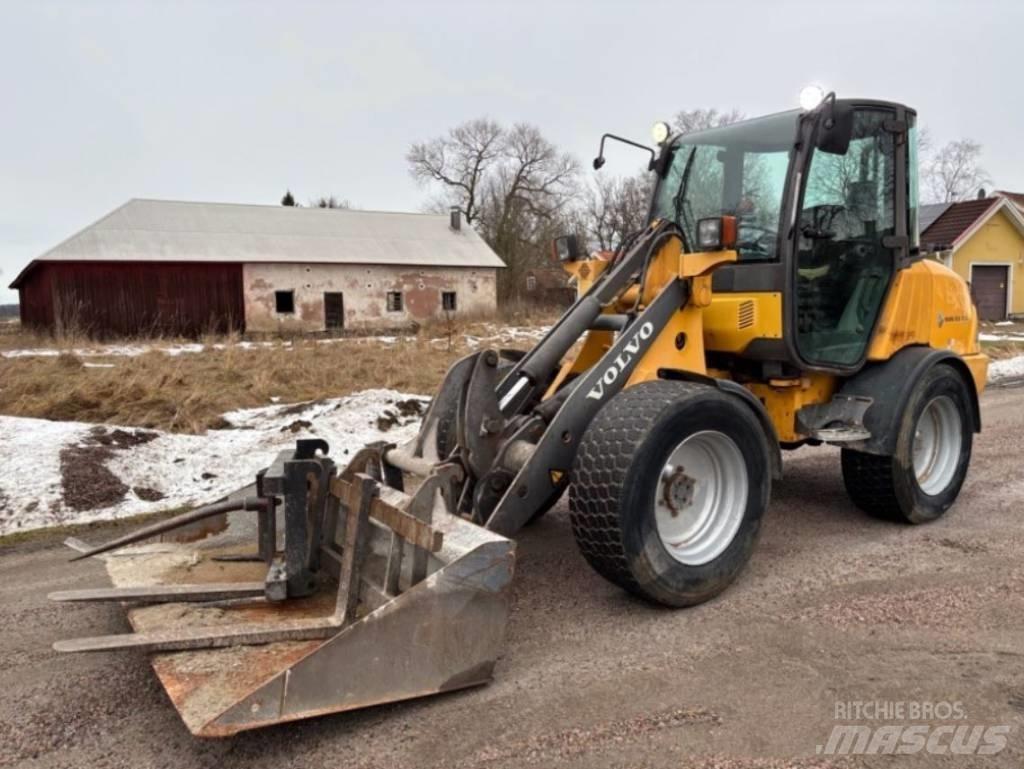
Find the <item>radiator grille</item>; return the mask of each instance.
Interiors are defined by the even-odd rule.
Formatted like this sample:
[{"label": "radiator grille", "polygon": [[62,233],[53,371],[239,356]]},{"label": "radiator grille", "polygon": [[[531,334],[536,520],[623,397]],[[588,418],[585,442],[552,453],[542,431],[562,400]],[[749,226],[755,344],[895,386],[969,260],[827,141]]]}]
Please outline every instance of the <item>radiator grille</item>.
[{"label": "radiator grille", "polygon": [[738,311],[738,329],[745,329],[753,327],[755,319],[755,306],[753,300],[745,300],[739,304]]}]

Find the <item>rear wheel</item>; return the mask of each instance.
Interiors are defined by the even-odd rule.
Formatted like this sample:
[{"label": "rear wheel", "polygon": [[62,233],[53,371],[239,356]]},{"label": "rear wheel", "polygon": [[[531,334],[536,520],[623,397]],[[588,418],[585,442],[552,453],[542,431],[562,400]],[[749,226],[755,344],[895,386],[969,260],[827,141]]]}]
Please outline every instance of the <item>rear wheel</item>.
[{"label": "rear wheel", "polygon": [[671,606],[688,606],[708,600],[731,583],[750,558],[770,492],[769,453],[763,431],[748,406],[710,386],[693,383],[658,381],[637,385],[615,396],[595,418],[581,442],[573,470],[569,494],[570,517],[577,544],[590,565],[609,581],[649,600]]},{"label": "rear wheel", "polygon": [[924,374],[916,385],[901,421],[895,455],[878,456],[847,449],[842,450],[842,472],[848,494],[857,506],[874,516],[914,524],[929,522],[942,516],[955,501],[966,476],[972,449],[973,431],[970,394],[962,376],[950,366],[939,364]]}]

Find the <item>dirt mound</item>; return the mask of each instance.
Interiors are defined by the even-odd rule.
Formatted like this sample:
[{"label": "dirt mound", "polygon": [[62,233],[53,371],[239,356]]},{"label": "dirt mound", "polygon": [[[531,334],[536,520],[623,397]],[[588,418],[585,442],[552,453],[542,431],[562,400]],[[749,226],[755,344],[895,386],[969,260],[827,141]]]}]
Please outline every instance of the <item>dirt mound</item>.
[{"label": "dirt mound", "polygon": [[[61,485],[64,502],[70,508],[76,511],[85,511],[110,507],[122,501],[129,490],[128,486],[107,467],[107,462],[113,458],[115,451],[121,451],[150,442],[159,436],[156,432],[141,430],[108,429],[98,425],[92,429],[81,444],[64,448],[60,454]],[[133,490],[139,498],[148,501],[157,501],[165,496],[161,491],[147,487],[138,487]]]},{"label": "dirt mound", "polygon": [[93,444],[123,449],[145,444],[150,442],[159,436],[157,432],[142,430],[134,430],[130,432],[119,428],[109,431],[101,425],[90,430],[89,441]]},{"label": "dirt mound", "polygon": [[425,412],[427,403],[417,399],[407,399],[398,401],[394,404],[401,416],[422,416]]},{"label": "dirt mound", "polygon": [[64,501],[67,506],[76,511],[84,511],[109,507],[115,505],[123,499],[129,487],[110,471],[106,464],[113,456],[113,449],[100,445],[81,445],[64,448],[60,453],[61,484]]},{"label": "dirt mound", "polygon": [[165,495],[158,490],[149,487],[137,486],[132,488],[133,493],[140,499],[144,501],[154,502],[164,499]]},{"label": "dirt mound", "polygon": [[407,424],[413,419],[420,417],[425,413],[427,404],[425,401],[412,398],[393,402],[394,409],[388,408],[377,418],[375,423],[378,430],[385,432],[396,426]]}]

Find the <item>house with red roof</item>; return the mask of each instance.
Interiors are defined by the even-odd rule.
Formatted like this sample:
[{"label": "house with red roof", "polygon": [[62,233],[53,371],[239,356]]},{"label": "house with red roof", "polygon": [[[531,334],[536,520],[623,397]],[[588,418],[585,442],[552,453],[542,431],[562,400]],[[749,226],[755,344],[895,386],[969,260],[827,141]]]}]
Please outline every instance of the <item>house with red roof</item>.
[{"label": "house with red roof", "polygon": [[981,319],[998,321],[1013,316],[1024,315],[1024,210],[1014,198],[1019,196],[1024,204],[1024,195],[1017,196],[1010,193],[998,193],[994,196],[959,202],[920,206],[919,215],[920,240],[922,252],[939,259],[967,280]]},{"label": "house with red roof", "polygon": [[997,196],[1004,197],[1015,203],[1020,210],[1024,213],[1024,193],[998,190],[993,193]]}]

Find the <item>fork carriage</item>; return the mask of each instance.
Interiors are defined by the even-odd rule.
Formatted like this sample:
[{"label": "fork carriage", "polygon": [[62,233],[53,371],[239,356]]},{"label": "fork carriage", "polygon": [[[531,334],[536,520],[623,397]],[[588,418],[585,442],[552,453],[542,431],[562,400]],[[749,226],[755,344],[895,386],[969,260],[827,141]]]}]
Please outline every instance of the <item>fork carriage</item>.
[{"label": "fork carriage", "polygon": [[[255,500],[238,495],[224,531],[194,544],[169,541],[120,552],[106,561],[114,588],[62,591],[49,596],[58,601],[118,601],[126,604],[133,633],[56,642],[57,651],[78,652],[136,649],[154,653],[152,665],[190,731],[199,736],[223,736],[259,726],[463,688],[488,681],[505,633],[514,543],[449,513],[444,500],[453,469],[433,474],[411,495],[382,482],[385,454],[391,447],[379,445],[362,450],[342,473],[338,473],[323,441],[299,441],[295,450],[283,452],[257,479]],[[278,498],[283,500],[284,548],[277,551]],[[388,466],[393,483],[401,484],[394,467]]]}]

